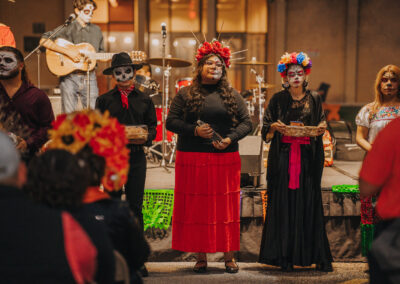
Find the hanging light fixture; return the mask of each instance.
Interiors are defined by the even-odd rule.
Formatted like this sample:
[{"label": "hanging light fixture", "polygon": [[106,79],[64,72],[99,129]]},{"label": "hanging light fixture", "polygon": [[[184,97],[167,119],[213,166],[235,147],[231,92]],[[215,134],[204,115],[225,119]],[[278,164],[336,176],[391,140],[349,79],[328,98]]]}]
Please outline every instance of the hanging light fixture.
[{"label": "hanging light fixture", "polygon": [[116,0],[109,0],[110,5],[114,8],[118,7],[118,1]]}]

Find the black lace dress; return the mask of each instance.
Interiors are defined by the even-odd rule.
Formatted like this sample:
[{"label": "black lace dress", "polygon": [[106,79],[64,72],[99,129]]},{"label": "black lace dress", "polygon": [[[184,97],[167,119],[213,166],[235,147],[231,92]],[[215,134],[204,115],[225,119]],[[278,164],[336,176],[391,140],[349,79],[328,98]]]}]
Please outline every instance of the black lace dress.
[{"label": "black lace dress", "polygon": [[[283,135],[276,131],[272,139],[268,160],[267,179],[268,195],[268,204],[266,221],[264,226],[260,251],[259,262],[267,264],[285,267],[291,265],[308,266],[312,264],[326,264],[332,262],[332,258],[325,230],[322,204],[321,181],[324,159],[322,136],[316,137],[310,137],[310,144],[300,145],[301,151],[301,168],[299,182],[299,188],[293,190],[288,188],[289,180],[289,156],[291,144],[281,142]],[[300,121],[306,125],[317,126],[325,117],[319,95],[314,95],[307,91],[303,99],[299,101],[294,101],[288,91],[281,91],[272,97],[265,112],[262,131],[263,140],[267,140],[266,136],[272,123],[279,120],[289,125],[291,121]]]}]

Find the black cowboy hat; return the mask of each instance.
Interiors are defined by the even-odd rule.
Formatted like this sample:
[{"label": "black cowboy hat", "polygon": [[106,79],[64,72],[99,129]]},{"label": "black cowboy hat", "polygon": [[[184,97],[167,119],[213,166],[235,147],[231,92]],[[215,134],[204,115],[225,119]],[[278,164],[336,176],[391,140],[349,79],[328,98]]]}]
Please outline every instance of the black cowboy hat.
[{"label": "black cowboy hat", "polygon": [[122,52],[113,55],[111,63],[111,67],[108,68],[103,70],[103,74],[106,75],[112,75],[113,73],[113,69],[118,67],[125,66],[131,66],[135,69],[140,69],[142,66],[142,64],[133,64],[133,63],[128,53],[124,52]]}]

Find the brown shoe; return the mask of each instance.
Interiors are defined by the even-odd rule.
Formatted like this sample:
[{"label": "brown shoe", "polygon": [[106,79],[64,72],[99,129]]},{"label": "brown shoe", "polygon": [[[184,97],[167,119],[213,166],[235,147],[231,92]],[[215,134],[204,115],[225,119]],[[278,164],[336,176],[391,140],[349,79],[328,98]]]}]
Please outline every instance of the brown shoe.
[{"label": "brown shoe", "polygon": [[193,268],[193,271],[197,273],[205,273],[207,269],[207,261],[203,260],[199,260],[199,262],[198,260]]},{"label": "brown shoe", "polygon": [[226,261],[225,262],[225,271],[228,273],[232,273],[230,274],[237,273],[239,270],[239,266],[237,264],[234,259]]}]

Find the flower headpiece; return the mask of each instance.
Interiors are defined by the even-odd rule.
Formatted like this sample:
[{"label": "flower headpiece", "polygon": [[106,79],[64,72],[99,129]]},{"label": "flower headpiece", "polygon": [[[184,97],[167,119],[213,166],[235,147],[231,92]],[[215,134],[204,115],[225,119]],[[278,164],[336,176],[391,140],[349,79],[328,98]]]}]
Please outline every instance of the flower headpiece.
[{"label": "flower headpiece", "polygon": [[87,145],[92,148],[93,153],[104,158],[106,165],[105,174],[102,179],[103,187],[110,191],[120,189],[127,180],[127,174],[129,166],[129,151],[126,147],[127,141],[125,134],[125,128],[114,118],[109,117],[108,111],[103,114],[97,111],[91,110],[84,110],[82,111],[58,115],[52,124],[53,128],[49,130],[50,141],[46,149],[63,149],[75,154],[81,150]]},{"label": "flower headpiece", "polygon": [[282,77],[286,77],[288,68],[291,64],[301,65],[304,69],[307,76],[311,71],[312,64],[311,60],[306,53],[301,52],[299,53],[294,52],[290,54],[286,52],[281,58],[277,66],[277,70],[281,75]]},{"label": "flower headpiece", "polygon": [[201,44],[197,51],[196,58],[197,62],[200,62],[202,58],[210,54],[213,54],[218,55],[222,58],[224,62],[226,67],[229,68],[230,66],[231,50],[227,47],[222,45],[219,41],[214,39],[210,42],[205,41],[203,44]]}]

